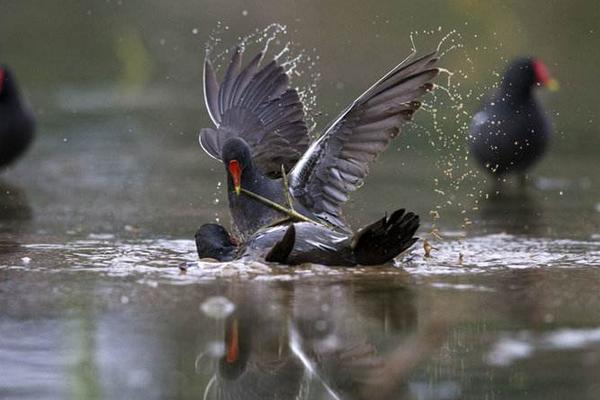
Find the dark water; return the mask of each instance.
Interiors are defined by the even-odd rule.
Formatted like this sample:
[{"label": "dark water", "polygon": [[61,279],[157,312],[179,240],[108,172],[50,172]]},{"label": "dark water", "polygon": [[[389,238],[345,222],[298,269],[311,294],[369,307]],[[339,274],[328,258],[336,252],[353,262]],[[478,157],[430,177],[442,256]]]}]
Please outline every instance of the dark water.
[{"label": "dark water", "polygon": [[[388,2],[367,6],[362,2],[291,3],[202,2],[76,1],[45,2],[0,0],[0,60],[13,66],[39,119],[38,139],[27,156],[0,177],[0,398],[5,399],[211,399],[595,399],[600,397],[600,173],[598,166],[597,25],[600,11],[595,1],[559,2]],[[183,272],[177,266],[196,260],[192,234],[201,223],[216,219],[228,224],[221,168],[197,146],[197,130],[209,124],[203,105],[200,74],[205,45],[214,29],[226,44],[273,22],[286,24],[295,49],[320,58],[314,67],[320,72],[317,123],[321,127],[364,88],[410,52],[410,32],[420,50],[432,48],[448,33],[445,50],[460,44],[443,58],[443,64],[454,72],[448,96],[440,92],[382,158],[345,210],[354,227],[366,223],[397,207],[406,207],[422,215],[421,237],[433,244],[432,258],[425,258],[421,242],[394,265],[350,270],[310,265],[293,268],[267,266],[258,263],[198,264]],[[511,56],[532,52],[544,59],[563,85],[560,93],[540,93],[558,131],[548,157],[535,169],[526,192],[509,182],[502,196],[489,196],[489,185],[464,157],[464,128],[470,114]],[[307,74],[296,79],[303,86],[316,78]]]}]

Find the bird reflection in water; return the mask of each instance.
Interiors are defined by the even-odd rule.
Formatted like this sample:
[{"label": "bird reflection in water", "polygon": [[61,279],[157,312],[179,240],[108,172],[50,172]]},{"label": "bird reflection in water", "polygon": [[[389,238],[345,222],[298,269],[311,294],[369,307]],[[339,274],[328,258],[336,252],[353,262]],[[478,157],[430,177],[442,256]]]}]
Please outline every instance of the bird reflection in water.
[{"label": "bird reflection in water", "polygon": [[[308,399],[312,398],[349,399],[398,399],[413,398],[407,381],[414,368],[440,346],[446,331],[446,324],[434,321],[417,323],[414,294],[404,286],[381,289],[382,281],[377,281],[381,290],[390,290],[390,296],[396,296],[397,302],[380,301],[376,296],[357,296],[357,292],[366,289],[332,284],[296,284],[292,296],[279,299],[266,298],[267,292],[238,288],[231,291],[236,310],[226,318],[222,339],[223,348],[217,360],[214,374],[204,394],[204,399]],[[381,318],[389,319],[390,333],[381,329]]]}]

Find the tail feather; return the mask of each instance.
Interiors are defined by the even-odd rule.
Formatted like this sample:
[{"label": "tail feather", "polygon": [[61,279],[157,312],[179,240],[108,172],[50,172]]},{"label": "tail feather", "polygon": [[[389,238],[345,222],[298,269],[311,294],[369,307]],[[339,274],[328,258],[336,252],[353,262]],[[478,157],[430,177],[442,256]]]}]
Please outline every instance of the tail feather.
[{"label": "tail feather", "polygon": [[412,246],[419,239],[413,237],[419,226],[419,216],[411,212],[406,213],[404,209],[399,209],[392,213],[389,219],[387,216],[361,229],[355,236],[353,242],[353,250],[357,263],[363,265],[374,265],[386,263]]},{"label": "tail feather", "polygon": [[281,240],[277,242],[265,257],[265,261],[270,262],[275,262],[283,264],[287,264],[287,259],[293,249],[295,242],[295,229],[294,224],[291,224],[286,231],[284,235]]}]

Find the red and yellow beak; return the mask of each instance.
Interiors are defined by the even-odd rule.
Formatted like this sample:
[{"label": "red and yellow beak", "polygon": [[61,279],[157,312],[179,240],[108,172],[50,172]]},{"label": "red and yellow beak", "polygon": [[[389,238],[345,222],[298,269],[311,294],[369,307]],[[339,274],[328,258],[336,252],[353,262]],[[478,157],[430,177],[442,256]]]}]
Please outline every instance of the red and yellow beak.
[{"label": "red and yellow beak", "polygon": [[535,59],[533,62],[533,67],[537,83],[546,87],[551,91],[558,91],[560,86],[558,81],[550,75],[549,71],[547,67],[541,60]]},{"label": "red and yellow beak", "polygon": [[228,165],[228,169],[233,181],[235,193],[239,196],[241,189],[241,177],[242,171],[239,162],[236,160],[231,160]]},{"label": "red and yellow beak", "polygon": [[235,363],[239,358],[239,335],[238,322],[237,318],[232,320],[230,330],[230,334],[227,341],[226,356],[225,358],[227,363]]},{"label": "red and yellow beak", "polygon": [[548,88],[548,90],[553,91],[557,91],[560,89],[560,85],[557,79],[551,77],[543,83],[544,86]]}]

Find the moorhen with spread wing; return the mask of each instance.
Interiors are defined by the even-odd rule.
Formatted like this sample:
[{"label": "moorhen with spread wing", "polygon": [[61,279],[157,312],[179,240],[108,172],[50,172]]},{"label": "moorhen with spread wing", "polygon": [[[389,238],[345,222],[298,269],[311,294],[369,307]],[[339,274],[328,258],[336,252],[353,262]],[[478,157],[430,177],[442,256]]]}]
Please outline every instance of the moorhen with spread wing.
[{"label": "moorhen with spread wing", "polygon": [[337,234],[349,235],[350,230],[341,213],[341,207],[351,192],[361,186],[368,172],[368,167],[399,133],[404,122],[410,120],[421,104],[418,99],[433,88],[432,80],[440,73],[434,66],[437,60],[435,52],[413,60],[408,59],[393,69],[359,97],[326,128],[324,134],[309,146],[308,130],[304,121],[303,106],[296,91],[289,86],[289,78],[283,67],[274,60],[263,67],[258,67],[264,55],[260,52],[242,69],[242,51],[237,47],[220,85],[210,61],[205,62],[204,85],[206,106],[216,128],[203,128],[200,134],[200,143],[206,152],[224,163],[228,179],[228,191],[229,205],[237,237],[245,241],[261,228],[277,223],[290,216],[271,205],[283,205],[305,218],[301,220],[322,224]]}]

